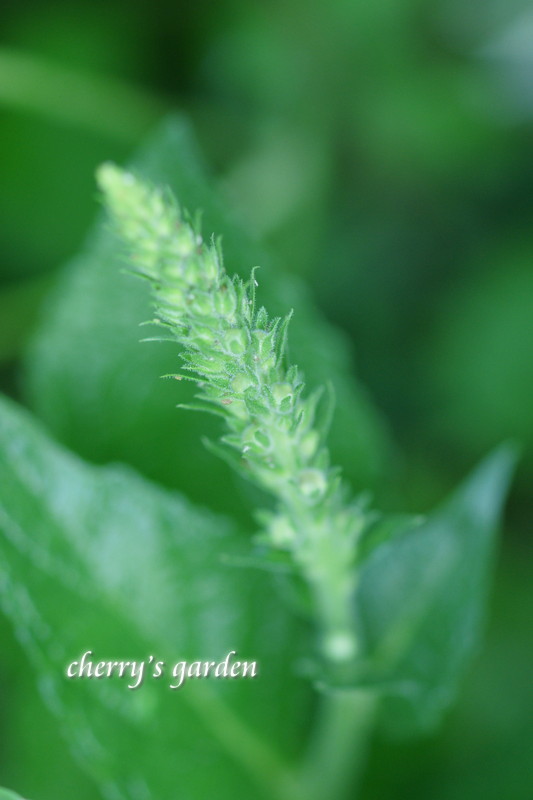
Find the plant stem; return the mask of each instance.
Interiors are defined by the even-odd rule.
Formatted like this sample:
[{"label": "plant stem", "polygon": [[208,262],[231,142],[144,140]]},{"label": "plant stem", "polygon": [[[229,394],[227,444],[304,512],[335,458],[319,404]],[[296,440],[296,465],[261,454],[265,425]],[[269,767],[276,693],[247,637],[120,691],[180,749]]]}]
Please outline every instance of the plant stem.
[{"label": "plant stem", "polygon": [[270,797],[274,800],[309,800],[300,784],[299,777],[288,763],[244,722],[218,694],[210,689],[206,682],[202,682],[199,686],[191,687],[184,697],[203,721],[206,728],[219,744],[249,776],[257,786],[258,796]]},{"label": "plant stem", "polygon": [[357,789],[357,782],[365,762],[369,736],[374,721],[377,699],[375,694],[367,690],[352,689],[323,692],[320,705],[318,717],[303,769],[302,780],[308,800],[343,800],[351,789],[350,799],[355,800]]}]

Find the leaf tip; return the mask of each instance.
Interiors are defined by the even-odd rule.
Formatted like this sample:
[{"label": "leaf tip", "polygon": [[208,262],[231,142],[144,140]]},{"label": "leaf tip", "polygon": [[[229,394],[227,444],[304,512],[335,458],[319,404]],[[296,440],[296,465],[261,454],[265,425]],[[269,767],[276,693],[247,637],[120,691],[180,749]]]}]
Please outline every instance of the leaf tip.
[{"label": "leaf tip", "polygon": [[502,444],[490,453],[477,467],[468,479],[463,489],[464,496],[476,514],[487,522],[494,522],[498,517],[508,492],[511,481],[520,453],[520,448],[517,443],[510,441]]}]

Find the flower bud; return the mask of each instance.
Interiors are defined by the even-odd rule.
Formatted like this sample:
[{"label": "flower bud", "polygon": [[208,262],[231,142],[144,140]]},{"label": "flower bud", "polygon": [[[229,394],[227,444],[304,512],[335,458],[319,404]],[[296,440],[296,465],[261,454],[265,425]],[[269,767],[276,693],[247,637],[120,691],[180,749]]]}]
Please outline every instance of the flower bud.
[{"label": "flower bud", "polygon": [[236,299],[234,289],[224,284],[222,284],[214,296],[214,306],[216,313],[223,317],[230,318],[234,316],[236,308]]},{"label": "flower bud", "polygon": [[224,373],[226,364],[224,359],[221,357],[207,357],[200,354],[194,354],[194,359],[191,363],[195,370],[206,375],[220,375]]},{"label": "flower bud", "polygon": [[211,297],[209,294],[202,292],[198,293],[195,293],[194,298],[190,305],[191,310],[199,316],[210,317],[213,311]]},{"label": "flower bud", "polygon": [[232,380],[231,384],[231,388],[233,392],[238,393],[243,393],[254,384],[251,378],[244,374],[239,374]]},{"label": "flower bud", "polygon": [[248,339],[246,331],[243,329],[231,328],[225,333],[223,342],[226,351],[234,355],[242,355],[246,351],[248,344]]},{"label": "flower bud", "polygon": [[202,267],[201,259],[195,254],[193,254],[188,257],[181,257],[180,264],[181,262],[181,271],[183,280],[188,284],[196,287],[201,285],[200,279]]},{"label": "flower bud", "polygon": [[310,498],[317,499],[325,493],[327,487],[327,483],[325,475],[321,470],[313,469],[307,469],[301,471],[298,477],[298,483],[303,494]]},{"label": "flower bud", "polygon": [[290,384],[286,382],[277,383],[272,386],[272,393],[275,400],[279,406],[286,398],[292,399],[293,393],[293,388]]},{"label": "flower bud", "polygon": [[267,331],[257,329],[252,332],[252,340],[254,347],[255,352],[260,355],[262,355],[264,350],[268,351],[266,345],[269,335]]},{"label": "flower bud", "polygon": [[301,439],[299,445],[299,450],[303,459],[307,461],[314,456],[318,447],[320,439],[318,432],[315,430],[309,430]]},{"label": "flower bud", "polygon": [[256,425],[249,425],[243,433],[243,440],[247,448],[257,453],[263,453],[271,447],[270,437],[260,428]]},{"label": "flower bud", "polygon": [[205,326],[195,326],[189,331],[189,338],[191,342],[199,345],[202,344],[211,344],[214,342],[216,334],[213,330]]},{"label": "flower bud", "polygon": [[265,432],[258,428],[255,433],[255,440],[260,444],[262,448],[266,449],[270,448],[271,444],[270,438]]},{"label": "flower bud", "polygon": [[268,529],[269,538],[272,545],[276,547],[286,547],[291,545],[296,537],[296,532],[286,517],[276,516],[270,522]]},{"label": "flower bud", "polygon": [[183,307],[186,297],[185,290],[174,286],[171,288],[169,287],[165,287],[156,293],[156,298],[167,304],[176,307]]},{"label": "flower bud", "polygon": [[179,230],[174,240],[174,251],[183,258],[189,256],[194,252],[196,245],[195,236],[192,230],[187,226],[182,226]]},{"label": "flower bud", "polygon": [[271,355],[261,361],[261,367],[264,372],[268,372],[276,367],[276,361],[275,356]]},{"label": "flower bud", "polygon": [[202,251],[202,272],[208,282],[214,282],[217,278],[220,272],[220,265],[217,250],[213,247],[209,247]]},{"label": "flower bud", "polygon": [[242,420],[248,419],[248,414],[246,406],[243,400],[238,399],[234,399],[231,405],[227,406],[227,411],[232,415]]}]

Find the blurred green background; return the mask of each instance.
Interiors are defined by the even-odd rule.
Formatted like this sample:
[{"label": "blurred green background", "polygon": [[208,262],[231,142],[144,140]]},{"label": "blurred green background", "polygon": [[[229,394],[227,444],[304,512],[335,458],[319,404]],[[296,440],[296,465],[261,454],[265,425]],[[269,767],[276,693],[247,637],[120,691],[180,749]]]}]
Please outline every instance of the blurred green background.
[{"label": "blurred green background", "polygon": [[[510,437],[523,445],[522,460],[510,502],[493,597],[489,634],[457,705],[438,735],[410,744],[375,742],[363,793],[364,800],[398,800],[405,797],[445,800],[528,800],[533,794],[533,699],[531,689],[531,492],[533,469],[533,6],[526,0],[341,0],[186,3],[165,1],[42,2],[5,3],[0,14],[0,379],[2,391],[23,400],[20,360],[62,264],[77,251],[96,213],[94,169],[104,159],[126,160],[166,112],[178,110],[189,117],[224,204],[287,272],[304,277],[326,317],[347,334],[354,346],[354,369],[387,422],[395,448],[387,488],[379,493],[382,506],[418,511],[432,507],[489,448]],[[31,673],[6,621],[0,620],[0,781],[47,800],[58,795],[95,798],[95,790],[69,759],[34,689]]]}]

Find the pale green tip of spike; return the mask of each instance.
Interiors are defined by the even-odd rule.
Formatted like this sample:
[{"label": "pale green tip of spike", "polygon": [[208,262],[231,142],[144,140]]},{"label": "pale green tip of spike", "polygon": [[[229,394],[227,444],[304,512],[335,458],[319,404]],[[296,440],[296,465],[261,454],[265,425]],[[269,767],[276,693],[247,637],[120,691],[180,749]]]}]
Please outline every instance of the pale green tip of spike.
[{"label": "pale green tip of spike", "polygon": [[102,191],[107,192],[117,181],[120,170],[116,165],[110,162],[104,162],[96,169],[96,180],[99,187]]},{"label": "pale green tip of spike", "polygon": [[114,194],[117,190],[120,191],[133,181],[133,176],[121,169],[112,162],[105,162],[97,168],[96,175],[97,184],[106,194],[110,193]]},{"label": "pale green tip of spike", "polygon": [[97,168],[96,177],[97,183],[109,202],[119,205],[128,202],[130,198],[132,189],[136,186],[136,181],[133,175],[110,162],[105,162]]},{"label": "pale green tip of spike", "polygon": [[96,176],[97,183],[104,196],[105,204],[118,225],[121,235],[127,240],[131,242],[140,234],[135,222],[141,219],[149,221],[150,217],[152,196],[149,188],[131,173],[110,162],[105,162],[97,169]]}]

